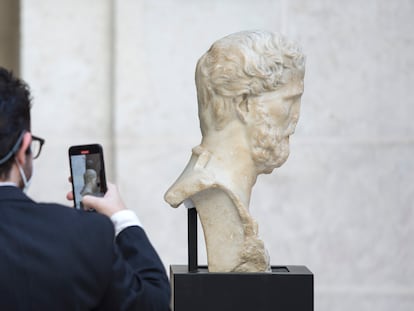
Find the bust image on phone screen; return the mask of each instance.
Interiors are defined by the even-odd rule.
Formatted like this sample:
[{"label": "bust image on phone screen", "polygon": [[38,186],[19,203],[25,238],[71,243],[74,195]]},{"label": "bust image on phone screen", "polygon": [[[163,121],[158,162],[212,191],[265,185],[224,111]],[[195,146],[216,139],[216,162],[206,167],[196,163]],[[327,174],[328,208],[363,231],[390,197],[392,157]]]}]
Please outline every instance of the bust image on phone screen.
[{"label": "bust image on phone screen", "polygon": [[72,178],[75,202],[75,206],[82,209],[83,207],[81,201],[83,196],[86,195],[102,196],[105,194],[101,190],[101,178],[102,174],[101,171],[100,154],[90,154],[84,155],[80,155],[72,155],[71,158],[72,171],[73,173]]}]

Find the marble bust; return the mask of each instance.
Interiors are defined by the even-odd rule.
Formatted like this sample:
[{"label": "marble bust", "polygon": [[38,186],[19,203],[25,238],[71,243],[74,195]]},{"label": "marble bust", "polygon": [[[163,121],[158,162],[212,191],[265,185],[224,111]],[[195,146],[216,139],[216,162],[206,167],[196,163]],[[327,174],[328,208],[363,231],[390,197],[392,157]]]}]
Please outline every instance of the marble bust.
[{"label": "marble bust", "polygon": [[259,174],[269,174],[287,160],[289,153],[289,136],[293,134],[299,117],[300,101],[304,88],[305,57],[298,46],[279,34],[262,31],[246,31],[229,35],[215,42],[197,63],[195,76],[197,91],[199,118],[202,137],[201,144],[193,148],[190,160],[182,173],[165,194],[165,200],[175,208],[186,200],[192,200],[200,218],[206,242],[208,267],[210,272],[264,272],[270,270],[269,257],[263,242],[258,235],[258,225],[249,212],[249,205],[252,188]]}]

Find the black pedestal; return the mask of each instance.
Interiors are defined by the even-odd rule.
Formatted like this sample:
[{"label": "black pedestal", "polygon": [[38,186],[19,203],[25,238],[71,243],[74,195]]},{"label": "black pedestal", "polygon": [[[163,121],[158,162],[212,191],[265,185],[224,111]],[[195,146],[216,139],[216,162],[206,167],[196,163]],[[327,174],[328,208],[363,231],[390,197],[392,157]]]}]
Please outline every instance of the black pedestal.
[{"label": "black pedestal", "polygon": [[304,266],[294,266],[272,267],[272,272],[266,273],[209,273],[206,267],[199,267],[196,272],[188,272],[188,265],[171,265],[170,270],[170,278],[173,297],[172,306],[173,311],[276,311],[313,311],[314,306],[313,293],[313,274]]}]

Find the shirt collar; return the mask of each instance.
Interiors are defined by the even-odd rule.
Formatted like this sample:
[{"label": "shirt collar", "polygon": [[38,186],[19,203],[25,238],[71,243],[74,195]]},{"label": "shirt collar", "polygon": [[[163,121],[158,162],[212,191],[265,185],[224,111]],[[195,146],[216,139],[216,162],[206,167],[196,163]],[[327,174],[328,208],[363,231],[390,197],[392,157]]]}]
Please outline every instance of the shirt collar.
[{"label": "shirt collar", "polygon": [[3,186],[11,186],[18,187],[17,184],[16,184],[13,182],[0,182],[0,187]]}]

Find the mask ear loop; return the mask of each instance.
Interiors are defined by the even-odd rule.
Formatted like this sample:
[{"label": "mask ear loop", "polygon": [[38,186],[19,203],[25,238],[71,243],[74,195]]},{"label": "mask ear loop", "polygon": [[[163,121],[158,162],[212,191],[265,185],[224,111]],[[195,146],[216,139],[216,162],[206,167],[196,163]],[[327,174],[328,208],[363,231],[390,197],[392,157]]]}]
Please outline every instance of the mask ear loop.
[{"label": "mask ear loop", "polygon": [[[25,193],[29,189],[31,182],[32,179],[28,180],[21,165],[18,162],[16,158],[15,157],[15,161],[18,167],[20,175],[22,179],[23,183],[23,190]],[[32,175],[33,177],[33,172]]]},{"label": "mask ear loop", "polygon": [[15,144],[9,152],[1,159],[0,160],[0,165],[4,164],[6,162],[17,152],[20,147],[20,145],[23,139],[24,135],[26,131],[24,130],[23,130],[20,135]]},{"label": "mask ear loop", "polygon": [[[23,182],[23,189],[21,189],[25,192],[27,192],[31,182],[31,178],[29,181],[23,169],[23,168],[18,161],[16,157],[15,158],[15,162],[17,166],[21,177]],[[15,145],[11,151],[14,155],[17,152],[20,147],[22,141],[25,133],[23,130],[18,140]],[[29,143],[29,145],[25,151],[26,156],[27,155],[31,153],[31,146]]]}]

